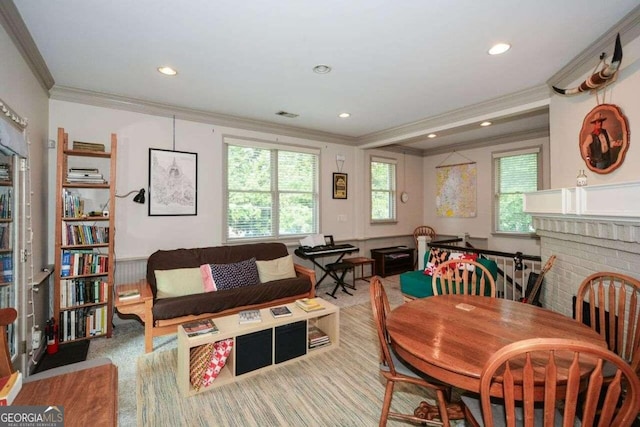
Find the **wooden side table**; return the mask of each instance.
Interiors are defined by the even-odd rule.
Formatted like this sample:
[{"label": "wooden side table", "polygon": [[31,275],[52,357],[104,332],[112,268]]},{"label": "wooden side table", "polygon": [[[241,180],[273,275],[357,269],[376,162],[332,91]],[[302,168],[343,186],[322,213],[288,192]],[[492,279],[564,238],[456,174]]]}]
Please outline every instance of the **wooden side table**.
[{"label": "wooden side table", "polygon": [[[372,277],[375,271],[375,260],[371,258],[363,257],[355,257],[351,258],[346,258],[342,261],[354,265],[353,276],[353,285],[355,290],[355,284],[357,280],[362,280],[366,282]],[[368,276],[364,276],[364,268],[367,264],[371,266],[371,274]],[[356,266],[360,266],[360,270],[361,272],[360,277],[356,277]]]}]

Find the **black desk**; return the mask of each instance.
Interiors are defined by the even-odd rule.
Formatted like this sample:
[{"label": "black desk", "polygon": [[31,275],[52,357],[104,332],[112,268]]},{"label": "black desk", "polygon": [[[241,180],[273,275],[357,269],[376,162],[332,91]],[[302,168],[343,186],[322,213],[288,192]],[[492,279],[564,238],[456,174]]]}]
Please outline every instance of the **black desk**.
[{"label": "black desk", "polygon": [[301,258],[309,260],[322,271],[325,273],[322,276],[316,283],[316,289],[327,276],[329,276],[335,280],[339,284],[344,284],[344,273],[341,278],[338,274],[338,270],[333,269],[322,265],[316,259],[329,256],[339,256],[332,264],[333,265],[340,263],[343,257],[348,254],[359,251],[359,248],[356,247],[349,244],[339,244],[341,245],[322,246],[306,249],[300,247],[293,252]]}]

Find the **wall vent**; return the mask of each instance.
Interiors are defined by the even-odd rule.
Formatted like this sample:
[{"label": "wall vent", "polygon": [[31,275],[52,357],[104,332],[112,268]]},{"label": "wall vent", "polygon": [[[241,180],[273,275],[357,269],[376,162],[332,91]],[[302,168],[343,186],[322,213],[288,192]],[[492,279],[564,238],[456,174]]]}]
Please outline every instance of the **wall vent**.
[{"label": "wall vent", "polygon": [[289,118],[295,118],[299,116],[298,114],[291,113],[284,111],[280,111],[275,114],[277,115]]}]

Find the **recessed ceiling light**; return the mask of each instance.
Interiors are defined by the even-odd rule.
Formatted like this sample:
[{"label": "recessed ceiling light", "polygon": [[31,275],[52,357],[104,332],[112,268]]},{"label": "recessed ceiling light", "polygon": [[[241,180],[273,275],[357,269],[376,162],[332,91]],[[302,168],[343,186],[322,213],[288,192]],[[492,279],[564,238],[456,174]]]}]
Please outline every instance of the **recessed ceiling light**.
[{"label": "recessed ceiling light", "polygon": [[157,70],[161,73],[165,75],[171,76],[175,76],[177,73],[178,72],[174,69],[168,66],[162,66],[157,68]]},{"label": "recessed ceiling light", "polygon": [[488,52],[491,55],[497,55],[502,54],[508,51],[511,47],[511,45],[506,43],[498,43],[491,47]]},{"label": "recessed ceiling light", "polygon": [[347,118],[351,116],[351,114],[347,112],[343,112],[338,115],[338,117],[343,118]]},{"label": "recessed ceiling light", "polygon": [[481,123],[480,126],[485,127],[492,125],[492,122],[488,121],[485,121]]},{"label": "recessed ceiling light", "polygon": [[427,137],[431,139],[435,138],[438,135],[434,133],[430,133],[432,134],[428,134]]},{"label": "recessed ceiling light", "polygon": [[330,66],[322,64],[315,66],[313,69],[314,72],[320,74],[325,74],[329,73],[332,70]]}]

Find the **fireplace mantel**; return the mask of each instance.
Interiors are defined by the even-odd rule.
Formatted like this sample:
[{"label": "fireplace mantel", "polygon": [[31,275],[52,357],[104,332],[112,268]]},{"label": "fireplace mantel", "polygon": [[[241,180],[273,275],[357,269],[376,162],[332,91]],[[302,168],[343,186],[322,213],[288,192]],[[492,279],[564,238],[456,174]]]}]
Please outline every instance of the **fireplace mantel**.
[{"label": "fireplace mantel", "polygon": [[524,211],[535,217],[556,217],[560,216],[571,217],[575,220],[592,220],[599,221],[604,220],[640,223],[640,182],[621,183],[545,190],[524,194]]}]

